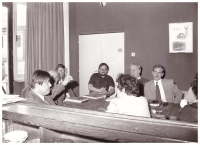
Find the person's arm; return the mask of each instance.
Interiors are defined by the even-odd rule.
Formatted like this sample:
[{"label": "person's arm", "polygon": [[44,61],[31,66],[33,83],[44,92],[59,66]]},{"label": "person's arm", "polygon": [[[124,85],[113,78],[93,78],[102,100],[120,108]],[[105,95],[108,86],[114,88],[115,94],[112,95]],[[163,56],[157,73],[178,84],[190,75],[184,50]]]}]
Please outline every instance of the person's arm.
[{"label": "person's arm", "polygon": [[109,90],[106,94],[107,97],[112,96],[115,92],[115,88],[113,86],[109,86]]},{"label": "person's arm", "polygon": [[109,88],[107,93],[106,94],[107,98],[108,97],[114,94],[115,92],[115,85],[114,81],[112,77],[110,77],[109,82]]},{"label": "person's arm", "polygon": [[64,90],[66,85],[72,80],[74,79],[70,76],[69,76],[65,77],[65,78],[61,83],[57,85],[53,88],[52,88],[51,93],[52,94],[48,96],[52,99],[53,99]]},{"label": "person's arm", "polygon": [[190,104],[195,102],[196,98],[192,90],[192,88],[191,86],[187,92],[185,92],[184,99],[188,101]]},{"label": "person's arm", "polygon": [[145,117],[151,117],[150,112],[150,111],[147,99],[144,97],[140,98],[144,100],[143,101],[141,105],[142,107],[143,105],[143,109],[140,110],[141,115]]},{"label": "person's arm", "polygon": [[178,88],[178,86],[174,83],[173,79],[172,81],[173,85],[172,83],[173,86],[172,91],[174,95],[174,103],[180,103],[182,98],[183,94]]},{"label": "person's arm", "polygon": [[101,88],[99,89],[95,88],[92,84],[88,84],[88,89],[91,91],[101,93],[107,93],[106,89],[105,88]]},{"label": "person's arm", "polygon": [[119,111],[118,112],[118,107],[116,103],[112,100],[107,108],[107,111],[105,112],[114,113],[118,113]]},{"label": "person's arm", "polygon": [[144,96],[148,101],[149,97],[147,89],[148,91],[147,86],[145,83],[144,88]]}]

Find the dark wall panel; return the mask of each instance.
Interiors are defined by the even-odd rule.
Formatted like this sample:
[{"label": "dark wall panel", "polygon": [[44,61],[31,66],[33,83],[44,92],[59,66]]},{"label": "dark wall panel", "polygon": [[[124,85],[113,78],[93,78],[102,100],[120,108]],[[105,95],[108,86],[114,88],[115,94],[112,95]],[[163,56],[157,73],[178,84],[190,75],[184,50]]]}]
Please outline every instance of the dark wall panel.
[{"label": "dark wall panel", "polygon": [[[74,23],[70,31],[72,36],[77,38],[75,39],[70,38],[70,55],[74,57],[70,59],[71,63],[78,60],[78,45],[73,41],[78,41],[77,39],[79,34],[119,32],[125,32],[125,72],[129,74],[129,66],[131,62],[140,63],[143,67],[143,77],[147,78],[151,80],[152,76],[151,72],[154,65],[158,63],[162,64],[166,69],[166,78],[172,78],[180,88],[184,90],[188,89],[193,78],[197,72],[197,57],[198,39],[197,35],[198,29],[197,19],[198,3],[107,3],[105,7],[101,7],[99,3],[76,3],[70,6],[71,14],[69,16],[77,19],[69,23]],[[189,54],[169,54],[169,23],[175,23],[177,22],[193,22],[193,53]],[[73,68],[74,75],[78,76],[78,66]],[[136,56],[131,58],[131,52],[135,52]]]},{"label": "dark wall panel", "polygon": [[[76,4],[74,3],[69,3],[69,40],[70,62],[70,75],[72,75],[74,80],[78,82],[79,82],[79,77],[77,76],[79,76],[78,72],[79,66],[79,61],[78,44],[78,36],[76,32]],[[79,94],[79,87],[75,87],[74,92],[78,97]]]}]

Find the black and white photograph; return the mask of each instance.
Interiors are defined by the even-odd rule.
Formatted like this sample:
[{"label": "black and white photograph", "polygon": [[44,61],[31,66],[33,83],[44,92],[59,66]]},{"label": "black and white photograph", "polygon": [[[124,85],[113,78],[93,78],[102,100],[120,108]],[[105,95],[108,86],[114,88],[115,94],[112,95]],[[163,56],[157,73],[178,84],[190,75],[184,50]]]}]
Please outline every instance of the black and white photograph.
[{"label": "black and white photograph", "polygon": [[1,44],[2,48],[0,52],[2,62],[1,81],[2,89],[1,93],[2,111],[2,143],[131,143],[198,143],[199,139],[198,126],[198,18],[198,1],[171,1],[167,2],[159,1],[93,1],[31,1],[9,2],[4,0],[1,7]]}]

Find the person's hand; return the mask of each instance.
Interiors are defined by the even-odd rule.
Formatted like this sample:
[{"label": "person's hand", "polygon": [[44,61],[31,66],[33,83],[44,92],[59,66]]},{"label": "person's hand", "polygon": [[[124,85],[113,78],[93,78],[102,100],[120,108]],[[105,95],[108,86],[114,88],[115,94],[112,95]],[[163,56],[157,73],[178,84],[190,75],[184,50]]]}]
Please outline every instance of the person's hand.
[{"label": "person's hand", "polygon": [[110,96],[110,92],[108,92],[110,91],[106,92],[106,96],[109,97]]},{"label": "person's hand", "polygon": [[67,75],[62,83],[63,83],[64,86],[68,84],[69,82],[73,80],[73,77],[69,75]]},{"label": "person's hand", "polygon": [[107,93],[106,88],[103,87],[99,89],[99,93],[106,94]]}]

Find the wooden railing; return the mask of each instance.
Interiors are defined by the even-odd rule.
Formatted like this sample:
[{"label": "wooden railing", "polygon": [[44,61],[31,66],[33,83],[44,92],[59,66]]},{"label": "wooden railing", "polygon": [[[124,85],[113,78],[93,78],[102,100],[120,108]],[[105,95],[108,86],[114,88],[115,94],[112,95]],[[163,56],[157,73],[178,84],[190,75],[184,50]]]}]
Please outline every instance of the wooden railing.
[{"label": "wooden railing", "polygon": [[[34,126],[39,128],[39,137],[41,142],[52,142],[53,138],[62,138],[70,142],[198,142],[198,125],[189,123],[176,121],[164,120],[123,115],[114,114],[102,112],[86,110],[64,107],[48,105],[20,102],[22,103],[17,103],[8,105],[2,107],[2,117],[4,121],[8,120],[14,123],[19,123],[21,124]],[[59,140],[62,142],[62,139]]]}]

